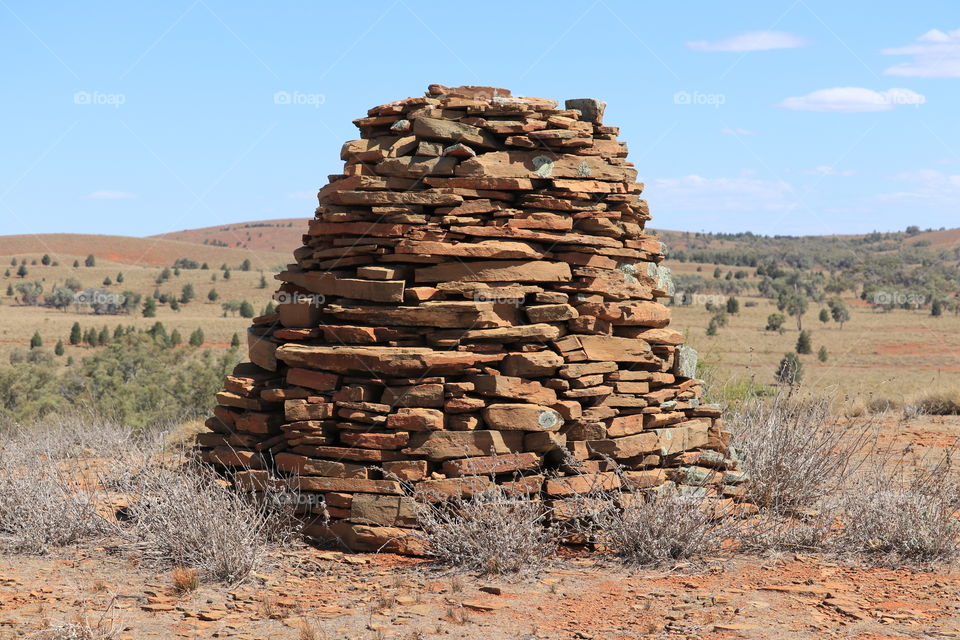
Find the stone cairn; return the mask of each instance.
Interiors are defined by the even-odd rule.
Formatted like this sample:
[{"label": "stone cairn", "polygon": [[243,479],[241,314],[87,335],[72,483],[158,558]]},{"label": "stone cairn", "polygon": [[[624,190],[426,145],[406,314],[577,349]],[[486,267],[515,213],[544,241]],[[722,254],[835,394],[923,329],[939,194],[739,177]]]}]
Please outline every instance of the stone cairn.
[{"label": "stone cairn", "polygon": [[592,99],[567,100],[562,110],[554,100],[514,96],[503,88],[430,86],[426,95],[380,105],[354,121],[362,137],[343,145],[344,170],[319,191],[319,206],[292,264],[278,275],[278,313],[255,319],[249,333],[249,358],[226,381],[207,432],[197,437],[199,458],[227,469],[236,486],[253,492],[275,484],[296,489],[308,536],[337,540],[353,550],[418,551],[416,501],[469,496],[498,484],[562,512],[565,501],[596,489],[645,490],[667,486],[736,506],[745,479],[731,455],[718,407],[701,404],[702,382],[695,378],[697,355],[669,325],[670,310],[656,300],[673,294],[661,243],[643,230],[650,214],[617,127],[603,125],[605,103]]}]

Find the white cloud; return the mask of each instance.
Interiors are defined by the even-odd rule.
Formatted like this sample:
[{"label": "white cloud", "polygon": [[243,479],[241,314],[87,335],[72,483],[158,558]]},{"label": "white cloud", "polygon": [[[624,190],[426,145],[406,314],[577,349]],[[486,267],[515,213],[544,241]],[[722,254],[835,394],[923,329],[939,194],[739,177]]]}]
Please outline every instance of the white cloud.
[{"label": "white cloud", "polygon": [[720,133],[727,135],[741,136],[756,135],[757,133],[756,131],[740,128],[723,128]]},{"label": "white cloud", "polygon": [[665,178],[655,179],[648,183],[647,190],[656,201],[658,209],[663,211],[730,212],[782,211],[794,209],[796,205],[792,198],[793,188],[785,182],[754,179],[745,177],[733,178],[707,178],[697,175],[689,175],[676,178]]},{"label": "white cloud", "polygon": [[754,31],[745,33],[725,39],[716,41],[692,41],[685,43],[689,49],[697,51],[720,52],[746,52],[796,48],[806,46],[811,43],[804,38],[783,32],[775,31]]},{"label": "white cloud", "polygon": [[802,172],[810,175],[827,176],[848,177],[856,174],[855,170],[837,170],[835,167],[827,165],[821,165],[811,170],[806,170]]},{"label": "white cloud", "polygon": [[916,44],[901,47],[882,49],[881,54],[895,56],[913,56],[910,62],[902,62],[886,69],[883,74],[895,76],[934,78],[960,78],[960,29],[944,32],[937,29],[932,29],[916,39]]},{"label": "white cloud", "polygon": [[841,87],[814,91],[804,96],[786,98],[778,106],[793,110],[846,113],[888,111],[897,106],[922,104],[926,102],[925,97],[908,89],[894,88],[879,92],[870,89],[854,87]]},{"label": "white cloud", "polygon": [[941,206],[953,208],[960,206],[960,174],[949,174],[933,169],[920,169],[898,173],[892,176],[891,180],[901,182],[911,183],[911,187],[904,190],[877,195],[878,199],[885,202],[896,202],[903,205],[908,204],[934,206]]},{"label": "white cloud", "polygon": [[108,200],[131,199],[138,197],[134,194],[126,192],[109,190],[98,190],[83,196],[86,199]]}]

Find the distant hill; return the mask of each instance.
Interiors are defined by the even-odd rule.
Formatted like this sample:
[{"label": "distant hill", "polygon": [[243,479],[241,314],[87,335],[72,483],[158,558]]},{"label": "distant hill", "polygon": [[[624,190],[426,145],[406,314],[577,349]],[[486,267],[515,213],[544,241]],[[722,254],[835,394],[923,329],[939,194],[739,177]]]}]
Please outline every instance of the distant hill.
[{"label": "distant hill", "polygon": [[188,258],[201,262],[207,262],[214,268],[222,264],[237,265],[249,258],[258,264],[281,265],[291,262],[291,251],[300,245],[299,235],[295,241],[288,241],[277,251],[227,247],[170,239],[162,237],[142,238],[119,236],[79,234],[27,234],[0,237],[0,256],[19,256],[36,258],[45,254],[62,263],[76,259],[82,260],[91,254],[103,260],[124,264],[147,266],[171,266],[178,258]]},{"label": "distant hill", "polygon": [[260,251],[289,252],[301,245],[301,236],[307,231],[307,218],[298,218],[258,221],[231,224],[172,232],[152,237],[170,240]]}]

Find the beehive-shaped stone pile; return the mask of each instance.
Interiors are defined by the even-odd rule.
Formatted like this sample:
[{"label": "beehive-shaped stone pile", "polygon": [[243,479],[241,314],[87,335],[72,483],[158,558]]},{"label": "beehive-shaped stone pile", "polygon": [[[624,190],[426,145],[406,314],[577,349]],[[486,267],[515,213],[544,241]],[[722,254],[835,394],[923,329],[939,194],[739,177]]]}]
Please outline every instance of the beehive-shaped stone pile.
[{"label": "beehive-shaped stone pile", "polygon": [[568,100],[562,110],[554,100],[515,97],[500,88],[430,86],[426,95],[377,106],[355,122],[362,137],[343,145],[344,170],[319,191],[320,204],[292,264],[279,275],[278,314],[256,319],[249,333],[250,359],[229,377],[197,448],[202,459],[231,469],[238,485],[254,491],[276,482],[300,489],[300,512],[317,515],[307,534],[337,538],[353,549],[414,550],[409,528],[416,527],[415,501],[469,495],[497,483],[558,508],[574,494],[597,488],[649,489],[673,482],[683,490],[736,500],[743,477],[727,454],[728,437],[716,407],[701,405],[695,353],[669,325],[670,311],[657,300],[673,293],[659,240],[643,231],[650,214],[617,128],[603,124],[604,103],[591,99]]}]

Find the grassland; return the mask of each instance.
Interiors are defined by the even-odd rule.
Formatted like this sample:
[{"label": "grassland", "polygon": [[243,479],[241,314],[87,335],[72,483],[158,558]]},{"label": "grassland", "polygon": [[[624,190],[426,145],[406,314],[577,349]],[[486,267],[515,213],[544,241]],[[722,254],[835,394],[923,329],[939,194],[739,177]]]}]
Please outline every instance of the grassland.
[{"label": "grassland", "polygon": [[[13,351],[27,347],[34,331],[39,331],[47,347],[67,338],[74,321],[84,328],[123,325],[146,328],[161,320],[169,331],[178,330],[185,339],[197,328],[204,329],[207,348],[226,348],[235,332],[242,337],[249,321],[236,315],[224,316],[221,302],[249,300],[258,314],[268,303],[275,285],[272,274],[288,261],[306,221],[280,220],[261,223],[243,223],[179,232],[156,238],[130,238],[57,234],[0,237],[0,273],[10,267],[11,275],[0,280],[0,363],[5,364]],[[804,318],[804,328],[812,331],[814,355],[802,356],[808,389],[861,398],[902,398],[933,390],[960,389],[960,317],[950,310],[941,317],[931,317],[929,309],[880,311],[846,293],[851,318],[842,329],[834,322],[823,324],[817,318],[820,306],[813,302]],[[768,315],[777,311],[773,300],[756,295],[756,268],[720,265],[722,272],[745,270],[745,296],[738,296],[741,308],[715,336],[705,334],[711,314],[703,305],[704,300],[723,301],[725,296],[700,297],[694,305],[673,307],[673,324],[701,354],[716,380],[770,384],[780,358],[795,347],[798,334],[793,318],[788,319],[784,332],[764,331]],[[178,297],[184,284],[193,284],[197,298],[176,312],[161,304],[155,318],[144,318],[139,311],[128,315],[99,315],[72,307],[64,311],[22,305],[4,294],[8,285],[39,280],[47,291],[73,277],[85,287],[101,287],[105,277],[115,281],[121,272],[125,282],[104,287],[114,293],[132,289],[147,298],[156,290]],[[695,242],[712,250],[737,250],[738,242],[729,238],[704,238],[676,232],[662,232],[669,245],[689,253]],[[677,276],[699,276],[710,283],[716,265],[711,263],[667,261]],[[157,280],[163,268],[184,257],[208,263],[210,270],[183,270],[158,286]],[[951,230],[902,237],[898,242],[929,240],[941,247],[952,246],[956,234]],[[19,279],[10,259],[27,260],[28,276]],[[90,352],[90,346],[67,347],[67,354],[78,358]],[[59,266],[42,266],[39,258],[46,252]],[[820,362],[815,354],[822,345],[828,350],[827,362]],[[88,254],[96,255],[96,267],[82,266]],[[206,299],[209,291],[215,288],[220,298],[213,304]],[[231,279],[224,279],[220,266],[231,266]],[[241,271],[237,267],[249,258],[252,270]],[[267,278],[267,289],[260,289],[261,273]]]}]

